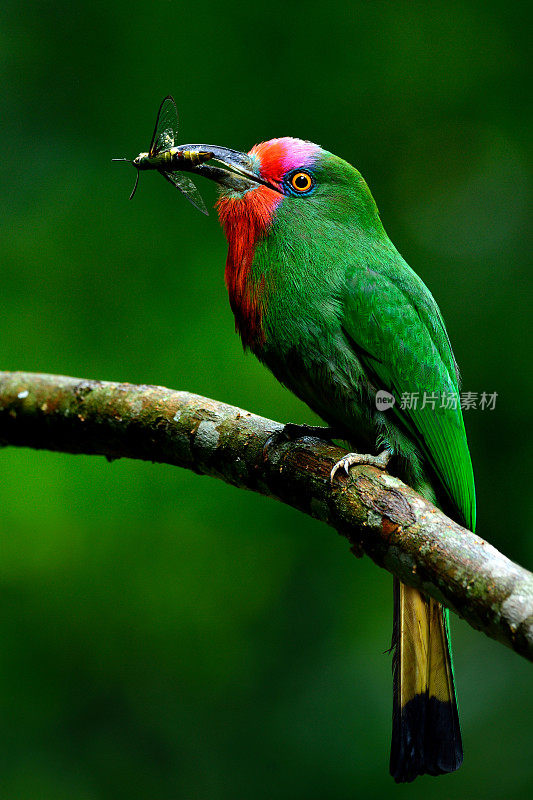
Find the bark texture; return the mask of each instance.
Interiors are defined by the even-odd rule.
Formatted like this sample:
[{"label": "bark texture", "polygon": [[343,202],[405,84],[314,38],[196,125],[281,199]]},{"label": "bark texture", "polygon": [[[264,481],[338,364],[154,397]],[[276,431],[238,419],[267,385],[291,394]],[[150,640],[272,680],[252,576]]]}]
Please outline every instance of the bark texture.
[{"label": "bark texture", "polygon": [[55,375],[0,371],[0,444],[75,453],[100,454],[111,460],[124,457],[174,464],[280,500],[330,525],[349,540],[354,555],[368,554],[376,563],[407,583],[422,589],[463,617],[470,625],[533,661],[533,574],[508,559],[480,537],[458,525],[399,480],[371,466],[355,466],[348,477],[339,472],[332,486],[329,472],[345,451],[332,443],[311,437],[289,440],[283,435],[284,425],[235,407],[190,393],[157,386],[95,381]]}]

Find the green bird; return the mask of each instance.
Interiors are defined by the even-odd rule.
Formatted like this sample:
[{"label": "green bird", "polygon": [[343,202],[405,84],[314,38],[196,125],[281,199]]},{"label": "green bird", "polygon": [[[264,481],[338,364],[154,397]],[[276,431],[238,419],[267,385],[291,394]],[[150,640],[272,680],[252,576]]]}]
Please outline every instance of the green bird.
[{"label": "green bird", "polygon": [[[214,145],[182,145],[189,152],[212,153],[220,166],[203,163],[189,171],[215,181],[221,186],[217,210],[229,244],[225,275],[231,306],[242,342],[272,371],[276,378],[310,406],[354,451],[339,462],[331,473],[356,463],[372,463],[384,468],[391,458],[391,471],[472,531],[475,526],[475,493],[473,473],[459,399],[459,374],[441,313],[430,291],[397,251],[383,228],[375,202],[361,174],[346,161],[310,142],[286,137],[255,145],[247,154]],[[463,756],[455,692],[447,610],[435,600],[394,579],[393,672],[393,723],[390,770],[397,783],[411,781],[420,774],[438,775],[459,769]],[[394,398],[387,407],[375,400],[378,391]]]}]

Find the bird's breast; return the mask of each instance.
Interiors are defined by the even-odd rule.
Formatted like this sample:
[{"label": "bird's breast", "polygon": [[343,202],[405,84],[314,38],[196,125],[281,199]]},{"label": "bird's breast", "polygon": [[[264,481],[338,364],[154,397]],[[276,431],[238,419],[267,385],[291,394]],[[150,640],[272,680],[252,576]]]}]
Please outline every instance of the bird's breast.
[{"label": "bird's breast", "polygon": [[241,194],[222,195],[217,204],[217,210],[228,241],[228,254],[226,263],[225,278],[229,294],[230,304],[236,320],[236,327],[242,339],[244,346],[260,346],[264,339],[263,314],[266,287],[264,275],[252,268],[258,242],[267,235],[271,227],[276,209],[283,196],[264,186],[260,186]]}]

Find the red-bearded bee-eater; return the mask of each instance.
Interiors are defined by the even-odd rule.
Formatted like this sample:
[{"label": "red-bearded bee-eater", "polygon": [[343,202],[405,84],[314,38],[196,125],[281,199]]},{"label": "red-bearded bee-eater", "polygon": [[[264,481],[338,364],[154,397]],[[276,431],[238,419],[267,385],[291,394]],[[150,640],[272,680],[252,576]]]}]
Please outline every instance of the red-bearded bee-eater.
[{"label": "red-bearded bee-eater", "polygon": [[[391,457],[391,471],[473,531],[475,524],[475,494],[473,474],[459,399],[459,374],[441,313],[429,290],[396,250],[383,228],[374,199],[360,173],[347,162],[311,142],[286,137],[255,145],[248,154],[212,145],[182,145],[187,152],[212,153],[219,166],[203,163],[188,170],[216,181],[221,187],[217,210],[229,244],[225,275],[231,305],[242,342],[288,387],[358,451],[347,456],[332,470],[332,482],[339,467],[348,470],[353,463],[372,463],[384,468]],[[463,758],[450,647],[448,613],[437,601],[394,579],[393,674],[393,724],[390,771],[397,782],[411,781],[420,774],[438,775],[459,769]],[[384,408],[375,399],[380,389],[396,399]]]}]

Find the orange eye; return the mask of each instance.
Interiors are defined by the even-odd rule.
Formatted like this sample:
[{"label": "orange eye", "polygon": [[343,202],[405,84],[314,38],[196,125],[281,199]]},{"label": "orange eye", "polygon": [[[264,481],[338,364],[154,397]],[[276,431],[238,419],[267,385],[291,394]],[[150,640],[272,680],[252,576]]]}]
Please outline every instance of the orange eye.
[{"label": "orange eye", "polygon": [[296,192],[303,193],[308,192],[312,188],[313,184],[313,180],[311,176],[306,172],[302,171],[298,171],[292,176],[290,180],[291,186]]}]

